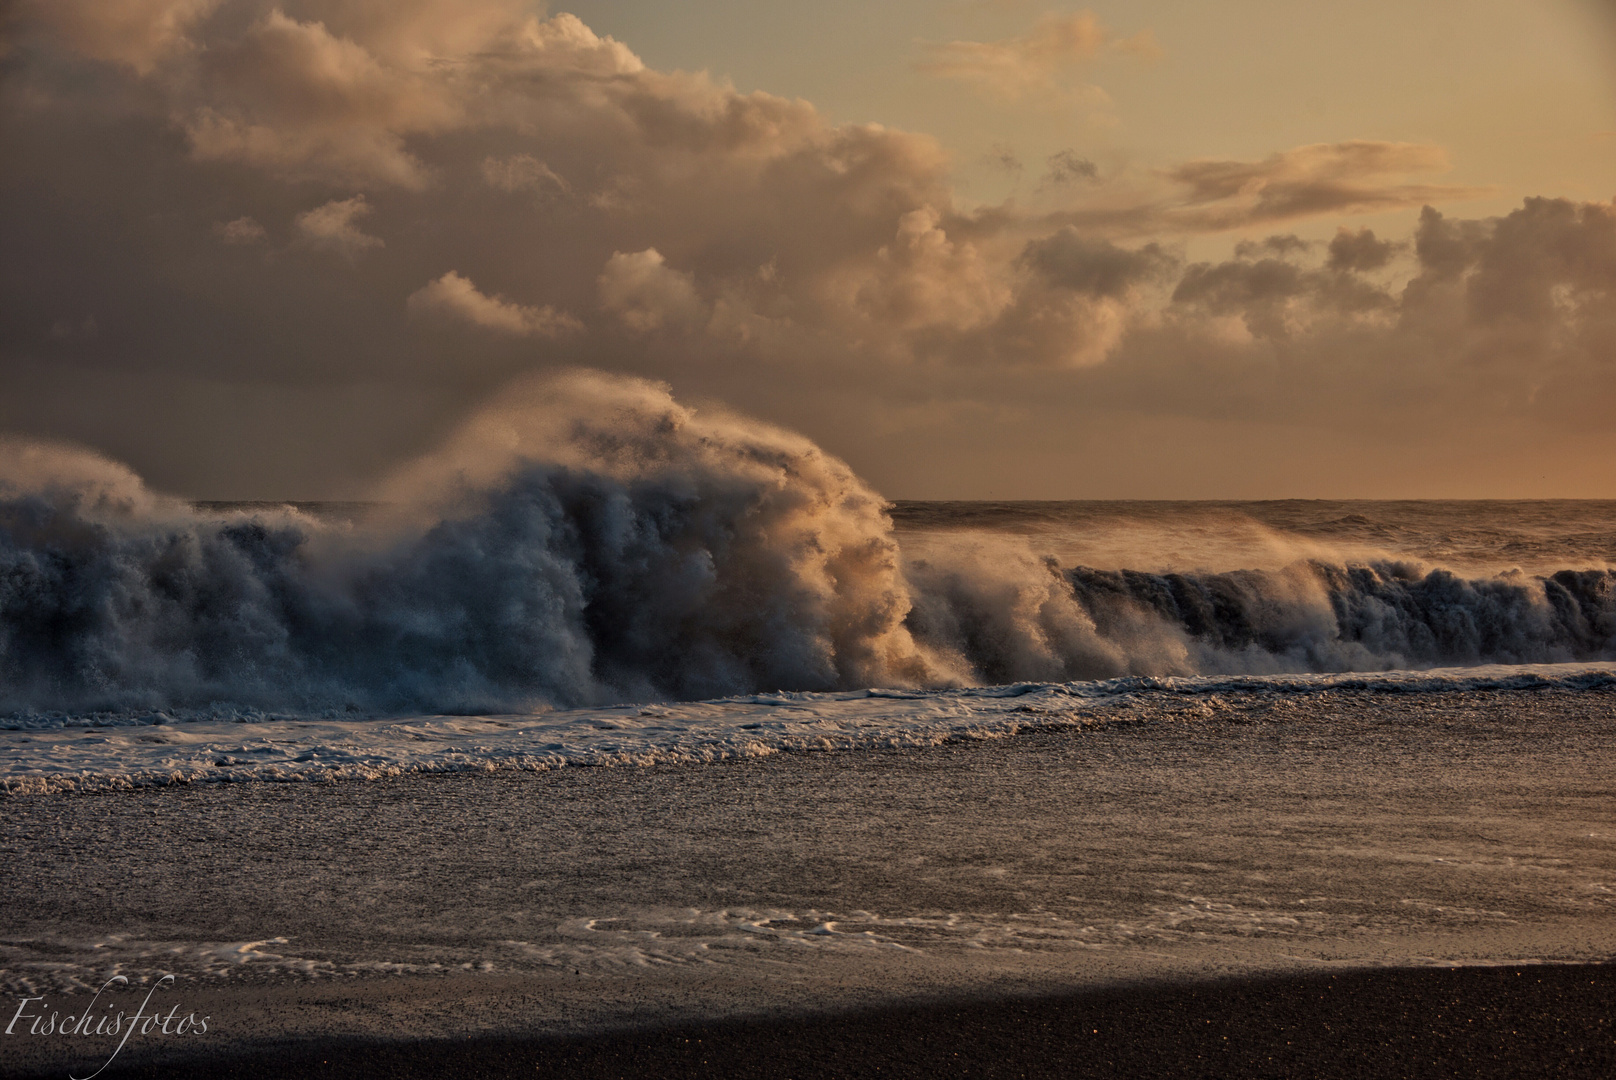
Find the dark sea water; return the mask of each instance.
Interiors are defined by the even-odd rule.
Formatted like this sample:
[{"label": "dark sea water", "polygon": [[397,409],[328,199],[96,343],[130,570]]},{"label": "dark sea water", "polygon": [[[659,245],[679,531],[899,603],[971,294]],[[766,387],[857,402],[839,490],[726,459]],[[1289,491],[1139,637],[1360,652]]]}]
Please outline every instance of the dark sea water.
[{"label": "dark sea water", "polygon": [[1616,502],[873,502],[854,490],[839,503],[766,493],[606,484],[601,478],[538,470],[457,511],[400,523],[397,507],[374,504],[209,503],[108,511],[81,499],[13,499],[0,522],[0,685],[8,743],[1,768],[7,791],[93,790],[133,784],[264,778],[380,777],[414,772],[724,760],[802,747],[929,746],[963,734],[1010,734],[1053,714],[1068,722],[1121,694],[1215,692],[1313,693],[1373,683],[1408,691],[1485,693],[1535,682],[1570,688],[1608,683],[1616,660]]}]

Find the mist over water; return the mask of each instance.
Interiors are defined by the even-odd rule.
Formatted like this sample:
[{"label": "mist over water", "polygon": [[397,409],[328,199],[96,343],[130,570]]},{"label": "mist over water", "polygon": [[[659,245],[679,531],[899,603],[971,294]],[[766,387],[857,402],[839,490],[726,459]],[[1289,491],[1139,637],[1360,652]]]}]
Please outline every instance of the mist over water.
[{"label": "mist over water", "polygon": [[[188,709],[338,715],[410,712],[507,712],[628,701],[705,698],[770,691],[945,686],[1162,674],[1334,671],[1605,659],[1616,656],[1616,577],[1605,560],[1616,506],[1574,503],[1576,522],[1534,503],[1513,514],[1412,503],[1402,512],[1302,504],[1099,507],[1093,504],[912,504],[890,507],[842,463],[797,435],[715,410],[689,411],[656,384],[576,372],[519,386],[472,418],[441,450],[403,469],[379,488],[375,508],[316,514],[292,507],[196,507],[151,493],[129,469],[77,448],[17,441],[0,444],[0,709],[10,712]],[[1486,530],[1531,548],[1530,569],[1485,566]],[[1432,532],[1444,521],[1456,552],[1450,566]]]},{"label": "mist over water", "polygon": [[955,502],[897,502],[891,511],[906,551],[921,552],[932,539],[954,544],[964,532],[1016,536],[1067,566],[1171,572],[1280,569],[1306,559],[1339,564],[1403,560],[1439,566],[1468,577],[1489,577],[1512,569],[1542,575],[1569,568],[1610,568],[1616,565],[1616,500],[1432,500],[1379,500]]}]

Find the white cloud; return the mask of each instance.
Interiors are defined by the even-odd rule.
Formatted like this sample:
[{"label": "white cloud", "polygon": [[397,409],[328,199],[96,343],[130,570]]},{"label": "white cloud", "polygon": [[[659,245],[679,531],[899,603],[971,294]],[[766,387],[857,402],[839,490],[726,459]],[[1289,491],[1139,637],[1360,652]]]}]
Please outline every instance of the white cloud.
[{"label": "white cloud", "polygon": [[905,330],[931,328],[958,331],[976,329],[992,321],[1011,301],[1012,291],[999,267],[972,243],[950,240],[936,208],[922,207],[901,217],[893,240],[877,250],[876,257],[854,271],[854,301],[861,313],[880,325]]},{"label": "white cloud", "polygon": [[182,109],[194,155],[203,160],[238,161],[296,178],[329,178],[353,184],[387,184],[419,189],[429,181],[430,173],[403,144],[407,135],[448,129],[464,115],[460,98],[427,70],[398,66],[352,39],[336,36],[320,21],[300,22],[275,9],[237,38],[222,40],[203,54],[198,81],[175,82],[175,94],[183,99],[200,94],[202,98]]},{"label": "white cloud", "polygon": [[362,232],[355,223],[355,219],[368,215],[372,210],[362,194],[343,200],[334,200],[298,215],[295,224],[303,241],[313,246],[334,250],[351,259],[365,250],[385,246],[382,239]]},{"label": "white cloud", "polygon": [[[938,469],[978,470],[962,432],[939,420],[928,442],[895,449],[894,434],[970,408],[987,450],[1032,438],[1016,416],[1043,409],[1052,460],[1091,422],[1126,412],[1154,418],[1304,415],[1319,426],[1393,406],[1409,379],[1421,390],[1426,429],[1463,431],[1506,409],[1539,417],[1554,392],[1567,415],[1609,404],[1610,357],[1608,207],[1547,202],[1494,222],[1435,217],[1410,236],[1418,206],[1477,194],[1441,181],[1442,148],[1365,140],[1297,147],[1249,160],[1202,160],[1149,173],[1063,151],[1027,202],[965,209],[952,188],[949,154],[931,137],[874,125],[833,125],[809,103],[735,89],[701,74],[660,72],[569,15],[540,20],[514,0],[220,0],[216,10],[106,0],[116,10],[178,13],[122,60],[107,38],[70,33],[33,3],[29,47],[12,50],[1,104],[17,191],[60,194],[0,206],[13,306],[42,314],[0,331],[1,408],[32,423],[53,401],[64,433],[84,436],[85,393],[56,355],[151,386],[152,402],[192,400],[175,391],[202,372],[268,432],[309,430],[291,417],[329,416],[339,380],[359,403],[342,435],[350,469],[369,469],[533,364],[591,363],[679,381],[679,392],[727,398],[849,444],[886,432],[860,465],[935,457]],[[936,72],[1010,95],[1069,90],[1088,64],[1124,47],[1087,16],[1061,16],[1012,41],[932,50]],[[1308,245],[1289,239],[1186,267],[1180,246],[1191,235],[1321,219],[1401,208],[1411,222]],[[484,336],[419,333],[398,316],[405,296],[410,314],[488,331]],[[289,258],[266,242],[285,233],[295,247],[328,249],[346,259]],[[321,460],[307,445],[286,445],[287,460]],[[200,469],[177,449],[163,449],[175,470]],[[119,400],[97,415],[103,428],[124,414]],[[262,244],[264,257],[243,259],[235,244]],[[128,223],[113,245],[104,223]]]},{"label": "white cloud", "polygon": [[251,216],[244,216],[227,222],[216,222],[213,227],[213,234],[226,243],[241,245],[257,243],[267,239],[267,230]]},{"label": "white cloud", "polygon": [[654,247],[634,253],[613,252],[597,281],[601,309],[614,313],[629,330],[643,334],[666,326],[690,328],[705,323],[709,314],[697,292],[692,274],[668,267],[664,258]]},{"label": "white cloud", "polygon": [[454,271],[449,271],[408,296],[407,307],[414,314],[435,315],[466,322],[489,330],[516,336],[553,337],[582,330],[582,324],[575,318],[548,305],[537,307],[518,304],[499,296],[490,296],[479,291],[471,280]]}]

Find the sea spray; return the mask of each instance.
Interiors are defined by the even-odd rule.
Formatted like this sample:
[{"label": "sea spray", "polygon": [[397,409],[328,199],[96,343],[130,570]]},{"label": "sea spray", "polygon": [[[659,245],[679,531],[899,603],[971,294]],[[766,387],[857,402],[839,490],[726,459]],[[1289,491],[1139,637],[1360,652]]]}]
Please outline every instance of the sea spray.
[{"label": "sea spray", "polygon": [[1197,647],[1193,662],[1200,671],[1345,671],[1481,664],[1559,663],[1616,656],[1616,572],[1606,569],[1563,570],[1543,577],[1514,572],[1469,581],[1449,571],[1406,561],[1379,560],[1365,565],[1341,566],[1312,560],[1280,570],[1190,574],[1074,569],[1066,574],[1076,598],[1106,636],[1134,629],[1142,610],[1181,630]]},{"label": "sea spray", "polygon": [[799,436],[718,412],[695,414],[652,383],[575,372],[518,386],[468,422],[441,451],[409,466],[384,486],[384,512],[352,526],[289,512],[198,513],[152,495],[124,467],[70,448],[14,443],[0,494],[0,696],[8,710],[194,707],[214,702],[278,709],[505,711],[636,698],[692,698],[777,688],[826,690],[855,685],[939,685],[960,678],[948,663],[914,642],[904,623],[910,604],[885,503],[841,463]]},{"label": "sea spray", "polygon": [[356,519],[280,509],[206,510],[151,493],[129,469],[81,449],[12,439],[0,445],[0,711],[13,713],[167,710],[326,716],[494,712],[771,692],[1097,679],[1121,676],[1382,670],[1462,664],[1594,661],[1616,657],[1616,573],[1606,568],[1469,577],[1405,560],[1305,558],[1277,568],[1185,573],[1064,567],[1019,535],[932,534],[906,559],[885,502],[846,466],[800,436],[719,410],[683,408],[658,384],[578,370],[517,385],[472,417],[440,447],[382,484],[374,512]]}]

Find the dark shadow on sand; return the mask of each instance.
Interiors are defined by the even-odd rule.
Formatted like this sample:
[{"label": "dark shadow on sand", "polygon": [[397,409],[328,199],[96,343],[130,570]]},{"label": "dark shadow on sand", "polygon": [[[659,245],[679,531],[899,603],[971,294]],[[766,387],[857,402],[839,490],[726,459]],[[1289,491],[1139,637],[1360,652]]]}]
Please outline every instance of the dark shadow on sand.
[{"label": "dark shadow on sand", "polygon": [[1022,1077],[1599,1077],[1616,1077],[1616,964],[1362,970],[1320,975],[1143,986],[1038,998],[963,1001],[802,1018],[719,1022],[573,1038],[475,1038],[413,1042],[300,1044],[248,1060],[205,1059],[116,1072],[119,1077],[335,1077],[679,1078]]}]

